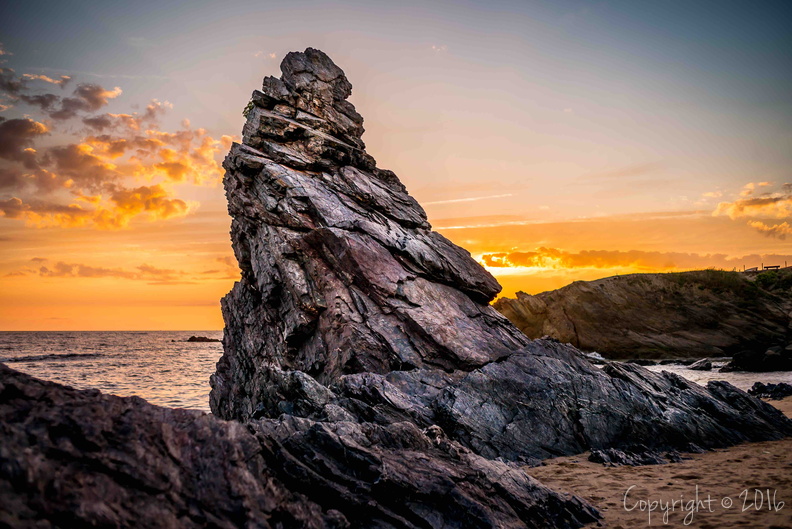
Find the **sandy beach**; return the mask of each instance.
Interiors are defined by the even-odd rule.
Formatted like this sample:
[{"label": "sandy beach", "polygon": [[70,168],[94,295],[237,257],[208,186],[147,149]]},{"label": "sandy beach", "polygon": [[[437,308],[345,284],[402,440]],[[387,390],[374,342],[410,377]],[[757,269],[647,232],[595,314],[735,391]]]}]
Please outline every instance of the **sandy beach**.
[{"label": "sandy beach", "polygon": [[[734,528],[792,528],[792,437],[778,441],[751,443],[700,454],[682,454],[688,459],[680,463],[654,466],[630,467],[608,467],[587,461],[588,454],[549,460],[545,466],[527,469],[528,473],[552,488],[568,491],[587,499],[601,511],[604,517],[603,522],[589,526],[616,529],[630,529],[642,527],[686,527],[719,529]],[[792,397],[770,403],[792,418]],[[664,509],[669,503],[675,507],[665,516]],[[653,510],[649,513],[650,502]]]}]

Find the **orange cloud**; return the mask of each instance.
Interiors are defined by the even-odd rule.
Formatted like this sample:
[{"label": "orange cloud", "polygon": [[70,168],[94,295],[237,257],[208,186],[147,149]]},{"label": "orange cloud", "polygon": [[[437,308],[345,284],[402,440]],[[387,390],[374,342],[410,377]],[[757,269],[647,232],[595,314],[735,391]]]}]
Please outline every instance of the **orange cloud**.
[{"label": "orange cloud", "polygon": [[177,198],[171,198],[170,193],[160,185],[153,185],[130,189],[119,187],[110,197],[110,201],[104,205],[100,204],[101,198],[97,196],[77,196],[81,200],[97,206],[92,209],[87,209],[78,204],[63,205],[49,202],[37,201],[26,202],[16,197],[0,201],[0,212],[4,218],[23,220],[31,227],[44,228],[54,227],[69,228],[90,226],[100,229],[113,230],[127,227],[134,218],[143,217],[148,222],[186,216],[193,207],[185,201]]},{"label": "orange cloud", "polygon": [[100,210],[96,218],[97,226],[112,229],[126,226],[132,218],[142,214],[148,215],[150,220],[160,220],[184,216],[189,213],[190,207],[187,202],[176,198],[169,198],[169,193],[160,185],[144,186],[132,189],[123,189],[116,192],[111,196],[111,200],[115,203],[116,207],[113,211]]},{"label": "orange cloud", "polygon": [[232,256],[216,257],[215,262],[221,263],[221,269],[206,270],[201,273],[205,275],[218,274],[223,274],[222,279],[238,279],[240,275],[240,271],[235,257]]},{"label": "orange cloud", "polygon": [[748,225],[754,228],[761,233],[767,236],[785,240],[787,235],[792,235],[792,225],[786,222],[770,226],[760,221],[749,221]]},{"label": "orange cloud", "polygon": [[748,255],[739,258],[729,257],[724,254],[701,254],[689,253],[629,250],[625,251],[589,250],[574,253],[555,248],[540,247],[534,251],[524,252],[506,252],[483,254],[480,259],[485,266],[493,268],[514,268],[518,267],[560,270],[592,268],[597,269],[605,269],[628,268],[636,270],[651,271],[701,269],[714,267],[728,269],[735,268],[747,263],[758,263],[764,260],[792,260],[789,256],[770,256]]},{"label": "orange cloud", "polygon": [[744,186],[739,195],[745,197],[753,195],[754,191],[759,187],[766,187],[772,185],[770,182],[750,182]]},{"label": "orange cloud", "polygon": [[756,217],[787,218],[792,217],[792,195],[786,194],[773,194],[769,196],[755,197],[740,199],[733,202],[720,202],[713,213],[714,216],[722,215],[726,215],[733,219],[744,217]]}]

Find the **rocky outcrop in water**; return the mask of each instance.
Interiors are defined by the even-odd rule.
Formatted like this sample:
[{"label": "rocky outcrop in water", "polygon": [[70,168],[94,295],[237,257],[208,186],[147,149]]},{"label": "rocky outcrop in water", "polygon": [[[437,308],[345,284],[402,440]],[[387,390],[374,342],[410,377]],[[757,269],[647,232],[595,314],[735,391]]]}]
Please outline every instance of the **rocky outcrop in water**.
[{"label": "rocky outcrop in water", "polygon": [[326,423],[414,424],[421,429],[435,428],[483,457],[530,463],[552,456],[639,444],[658,450],[724,446],[748,440],[774,439],[792,433],[792,424],[775,409],[727,385],[711,385],[707,390],[668,373],[654,374],[638,366],[613,364],[597,369],[573,347],[550,340],[530,341],[488,304],[500,289],[494,279],[463,250],[431,230],[425,214],[392,172],[380,169],[364,150],[362,119],[347,100],[352,88],[342,71],[322,52],[310,49],[303,53],[289,53],[282,63],[282,79],[266,78],[260,91],[253,92],[241,143],[233,146],[225,162],[225,185],[232,219],[232,242],[243,276],[221,303],[225,320],[224,354],[212,379],[211,407],[218,416],[242,421],[290,416]]},{"label": "rocky outcrop in water", "polygon": [[201,412],[157,407],[137,398],[121,398],[40,381],[0,365],[0,527],[130,527],[163,528],[216,527],[220,528],[469,527],[578,527],[599,517],[583,500],[553,492],[518,469],[479,456],[449,440],[437,429],[423,432],[410,422],[381,425],[340,422],[319,422],[287,416],[274,420],[251,421],[247,424],[222,421]]},{"label": "rocky outcrop in water", "polygon": [[[560,289],[533,295],[518,293],[516,299],[501,298],[493,305],[531,339],[548,336],[587,351],[595,351],[610,359],[716,357],[731,356],[744,350],[763,353],[770,347],[792,343],[792,306],[788,281],[778,280],[771,282],[765,276],[712,270],[661,274],[638,274],[619,276],[593,281],[578,281]],[[776,272],[766,272],[774,278],[780,274]]]}]

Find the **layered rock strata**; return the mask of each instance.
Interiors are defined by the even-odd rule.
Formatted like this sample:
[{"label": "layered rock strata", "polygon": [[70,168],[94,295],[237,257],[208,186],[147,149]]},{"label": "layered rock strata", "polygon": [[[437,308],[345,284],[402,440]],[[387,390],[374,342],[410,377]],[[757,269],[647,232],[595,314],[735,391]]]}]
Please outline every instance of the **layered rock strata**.
[{"label": "layered rock strata", "polygon": [[226,323],[224,354],[212,379],[211,410],[221,418],[242,420],[291,416],[324,422],[392,424],[410,422],[421,428],[440,427],[445,434],[484,457],[526,462],[598,448],[627,448],[639,445],[661,450],[724,446],[748,440],[774,439],[792,433],[791,423],[771,407],[727,385],[712,384],[707,390],[670,374],[654,374],[637,366],[611,364],[602,369],[592,366],[572,347],[548,340],[530,341],[488,304],[500,289],[496,281],[463,250],[432,230],[423,211],[392,172],[378,168],[364,149],[362,118],[347,100],[352,88],[342,71],[322,52],[311,49],[287,55],[281,66],[282,78],[266,77],[261,90],[253,93],[241,144],[234,145],[225,161],[225,184],[232,221],[231,236],[243,277],[221,303]]}]

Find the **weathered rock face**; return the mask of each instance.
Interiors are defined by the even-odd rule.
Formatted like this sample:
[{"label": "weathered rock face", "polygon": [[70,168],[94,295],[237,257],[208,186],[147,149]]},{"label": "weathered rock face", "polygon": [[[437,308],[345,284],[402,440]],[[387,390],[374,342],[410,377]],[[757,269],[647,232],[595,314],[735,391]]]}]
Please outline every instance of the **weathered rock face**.
[{"label": "weathered rock face", "polygon": [[616,359],[731,356],[743,350],[762,352],[780,343],[782,347],[792,341],[792,303],[784,284],[764,284],[762,278],[740,273],[706,270],[702,271],[666,274],[637,274],[613,277],[589,282],[579,281],[557,290],[534,295],[518,293],[517,299],[501,298],[493,305],[530,338],[549,336],[587,351],[596,351],[608,358]]},{"label": "weathered rock face", "polygon": [[387,373],[395,369],[432,368],[447,370],[476,368],[513,351],[529,341],[487,304],[501,289],[496,281],[464,251],[430,229],[425,213],[392,172],[376,169],[374,160],[362,150],[362,119],[346,99],[352,90],[342,71],[322,52],[308,48],[305,53],[289,53],[282,63],[283,79],[265,78],[262,90],[254,93],[241,145],[234,145],[224,164],[227,172],[224,180],[232,219],[232,244],[244,276],[222,303],[226,325],[225,354],[213,379],[212,408],[219,416],[241,418],[252,415],[265,387],[262,364],[303,372],[326,384],[350,373]]},{"label": "weathered rock face", "polygon": [[554,493],[518,469],[476,455],[434,430],[424,433],[411,423],[396,423],[385,426],[344,422],[322,423],[291,417],[247,423],[225,422],[199,412],[159,408],[137,398],[120,398],[37,380],[0,365],[0,527],[134,527],[157,528],[213,527],[225,528],[462,527],[577,527],[598,518],[595,510],[577,498]]},{"label": "weathered rock face", "polygon": [[362,148],[362,119],[345,99],[352,89],[343,74],[321,51],[288,54],[282,65],[282,79],[265,78],[262,91],[254,92],[242,144],[233,146],[225,162],[233,245],[244,275],[222,302],[226,325],[223,356],[212,379],[211,410],[222,418],[244,420],[293,416],[328,423],[414,424],[421,428],[441,428],[445,434],[486,458],[530,462],[551,456],[578,453],[591,448],[628,448],[639,445],[658,450],[725,446],[747,440],[773,439],[792,433],[792,423],[773,408],[729,386],[713,385],[707,390],[670,374],[654,374],[637,366],[612,364],[596,369],[572,347],[548,340],[530,341],[486,303],[498,292],[497,282],[464,251],[430,230],[425,214],[391,172],[380,170]]}]

